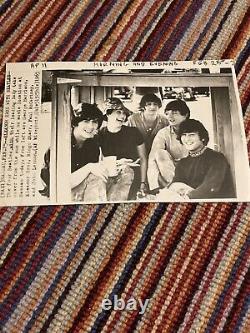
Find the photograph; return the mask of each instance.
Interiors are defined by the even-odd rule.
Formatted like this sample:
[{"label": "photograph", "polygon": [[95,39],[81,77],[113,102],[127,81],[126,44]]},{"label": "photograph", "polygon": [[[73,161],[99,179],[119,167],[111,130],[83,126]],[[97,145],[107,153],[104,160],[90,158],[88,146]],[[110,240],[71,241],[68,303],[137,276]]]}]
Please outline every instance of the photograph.
[{"label": "photograph", "polygon": [[107,66],[103,63],[98,63],[98,69],[86,66],[82,69],[42,70],[42,108],[44,112],[44,118],[50,119],[51,135],[46,135],[40,175],[41,184],[40,195],[52,201],[68,203],[93,203],[150,201],[155,202],[210,201],[233,201],[250,197],[245,185],[249,178],[245,140],[236,84],[232,66],[173,66],[169,67],[145,66]]}]

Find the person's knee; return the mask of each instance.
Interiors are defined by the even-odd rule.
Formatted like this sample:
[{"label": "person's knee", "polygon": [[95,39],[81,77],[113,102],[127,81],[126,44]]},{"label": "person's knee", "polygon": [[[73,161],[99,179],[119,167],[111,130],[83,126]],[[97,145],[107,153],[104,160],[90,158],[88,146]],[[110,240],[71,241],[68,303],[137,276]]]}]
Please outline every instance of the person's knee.
[{"label": "person's knee", "polygon": [[168,151],[164,150],[160,150],[157,152],[156,161],[159,170],[160,176],[159,174],[160,178],[158,180],[160,185],[163,186],[165,185],[163,184],[169,184],[172,180],[174,176],[175,170],[175,166],[172,158]]}]

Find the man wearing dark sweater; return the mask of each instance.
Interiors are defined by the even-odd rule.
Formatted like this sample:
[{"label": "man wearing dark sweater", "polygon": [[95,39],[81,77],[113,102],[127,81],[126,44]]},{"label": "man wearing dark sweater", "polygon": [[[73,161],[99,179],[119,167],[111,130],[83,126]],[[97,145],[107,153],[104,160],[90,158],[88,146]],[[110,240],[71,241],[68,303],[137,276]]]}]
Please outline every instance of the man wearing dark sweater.
[{"label": "man wearing dark sweater", "polygon": [[203,124],[196,120],[192,119],[187,119],[180,126],[178,134],[178,138],[189,152],[189,155],[185,158],[181,159],[177,164],[173,181],[169,188],[170,190],[175,191],[182,197],[185,199],[205,199],[228,198],[235,198],[235,192],[230,167],[224,155],[209,148],[207,146],[209,139],[208,133]]}]

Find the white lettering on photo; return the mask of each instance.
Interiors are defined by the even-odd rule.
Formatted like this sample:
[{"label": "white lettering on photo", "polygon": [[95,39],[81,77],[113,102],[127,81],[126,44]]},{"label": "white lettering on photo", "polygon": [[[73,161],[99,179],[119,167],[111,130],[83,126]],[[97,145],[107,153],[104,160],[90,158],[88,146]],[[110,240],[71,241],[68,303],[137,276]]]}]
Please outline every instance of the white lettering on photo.
[{"label": "white lettering on photo", "polygon": [[124,311],[122,310],[129,311],[137,311],[139,308],[139,314],[144,314],[149,301],[149,299],[145,299],[144,303],[141,299],[138,299],[138,300],[133,297],[129,298],[126,302],[124,299],[120,298],[119,299],[117,295],[114,295],[114,299],[113,302],[109,299],[104,299],[102,300],[102,304],[101,306],[103,310],[107,311],[113,308],[114,311]]}]

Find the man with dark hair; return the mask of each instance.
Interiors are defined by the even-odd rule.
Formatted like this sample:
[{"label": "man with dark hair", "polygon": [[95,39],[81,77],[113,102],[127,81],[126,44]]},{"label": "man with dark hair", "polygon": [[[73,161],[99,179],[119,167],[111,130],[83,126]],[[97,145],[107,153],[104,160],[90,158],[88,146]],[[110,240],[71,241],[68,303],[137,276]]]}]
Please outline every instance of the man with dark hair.
[{"label": "man with dark hair", "polygon": [[187,156],[188,152],[184,146],[177,140],[177,134],[179,127],[182,122],[190,117],[190,111],[188,106],[183,100],[177,99],[168,103],[165,108],[165,114],[168,121],[169,125],[159,130],[154,139],[149,156],[148,167],[148,173],[147,171],[149,186],[151,190],[160,187],[166,187],[171,183],[174,176],[175,166],[180,159]]},{"label": "man with dark hair", "polygon": [[[105,184],[107,180],[107,172],[104,166],[99,161],[99,145],[96,134],[103,121],[103,115],[96,105],[94,105],[87,103],[81,103],[73,110],[71,122],[72,127],[71,140],[71,178],[72,200],[89,202],[96,201],[105,201],[106,197],[106,188]],[[50,176],[50,150],[48,150],[45,155],[44,161],[45,161],[44,165],[41,171],[41,177],[46,185],[44,190],[39,191],[43,195],[49,196]]]},{"label": "man with dark hair", "polygon": [[[207,147],[209,136],[207,131],[201,122],[193,119],[188,119],[181,123],[179,127],[178,138],[188,151],[189,155],[178,162],[175,171],[175,175],[172,183],[169,187],[169,190],[177,192],[183,199],[206,199],[229,198],[234,198],[235,194],[230,167],[224,155]],[[159,199],[168,193],[163,190],[158,199]]]},{"label": "man with dark hair", "polygon": [[128,125],[131,127],[135,127],[139,130],[143,137],[145,143],[147,155],[149,154],[154,138],[160,129],[164,128],[168,123],[165,115],[160,114],[160,109],[162,105],[161,99],[154,94],[146,94],[141,98],[140,105],[140,112],[136,112],[128,118]]},{"label": "man with dark hair", "polygon": [[185,101],[184,101],[180,99],[176,99],[168,103],[165,108],[165,113],[166,115],[168,111],[178,111],[181,115],[186,117],[188,119],[190,116],[190,110]]},{"label": "man with dark hair", "polygon": [[100,128],[103,121],[103,114],[96,105],[97,104],[83,103],[79,103],[76,108],[73,109],[72,115],[72,119],[71,123],[73,127],[77,126],[79,122],[81,122],[83,120],[95,120],[98,125],[98,128]]},{"label": "man with dark hair", "polygon": [[162,107],[162,103],[160,98],[154,94],[150,93],[149,93],[147,94],[146,94],[142,97],[139,105],[141,109],[144,109],[147,104],[151,102],[152,102],[158,105],[158,108],[161,108]]},{"label": "man with dark hair", "polygon": [[[125,200],[129,199],[129,192],[132,199],[137,189],[145,192],[147,188],[146,179],[147,162],[144,142],[142,136],[137,128],[129,127],[124,125],[126,122],[128,115],[126,108],[124,108],[123,105],[117,105],[106,109],[107,122],[107,126],[102,128],[99,133],[100,146],[104,157],[111,156],[115,156],[121,165],[121,169],[117,176],[108,180],[107,186],[112,188],[109,192],[109,200],[115,201],[118,200]],[[133,182],[134,185],[135,175],[137,173],[138,165],[140,171],[138,177],[140,183],[135,185],[136,188],[131,188]],[[139,159],[141,164],[133,163]]]},{"label": "man with dark hair", "polygon": [[99,154],[99,146],[96,134],[102,123],[103,119],[103,115],[96,105],[91,104],[87,103],[80,103],[73,111],[71,123],[72,125],[71,148],[71,171],[72,173],[89,163],[94,163],[98,162]]}]

